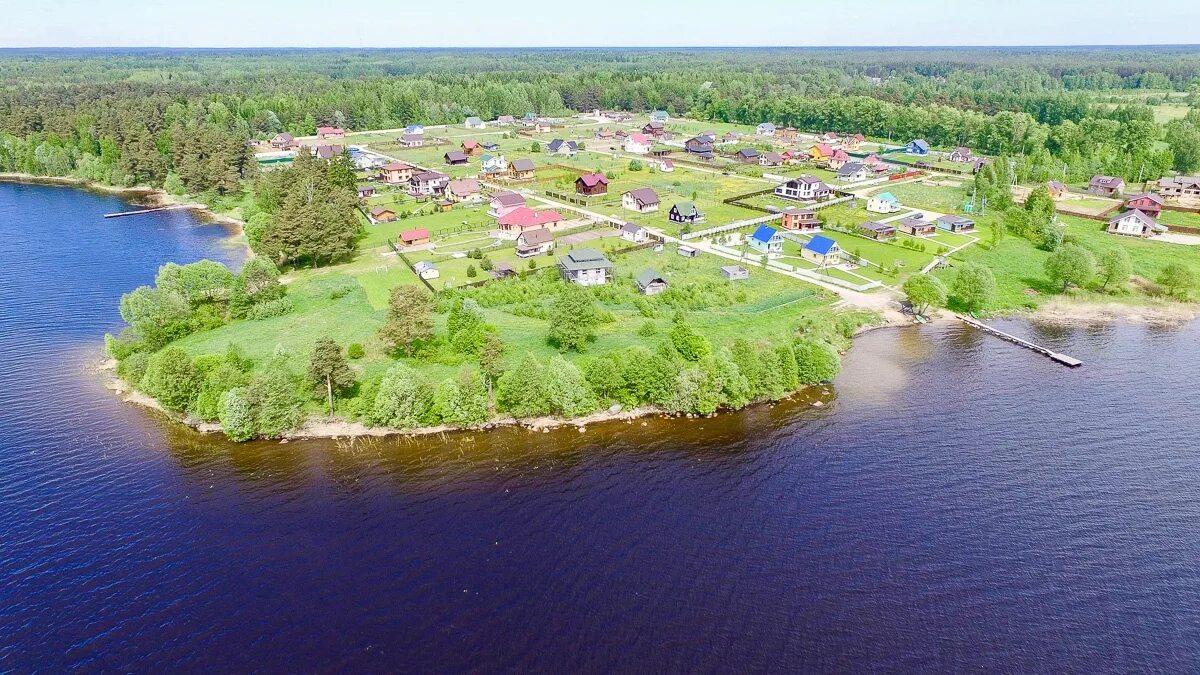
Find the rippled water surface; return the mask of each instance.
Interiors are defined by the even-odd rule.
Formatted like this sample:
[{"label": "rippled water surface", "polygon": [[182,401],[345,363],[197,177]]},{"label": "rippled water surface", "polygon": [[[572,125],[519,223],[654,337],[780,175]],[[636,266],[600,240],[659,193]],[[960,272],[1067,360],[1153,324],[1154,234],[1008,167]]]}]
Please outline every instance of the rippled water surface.
[{"label": "rippled water surface", "polygon": [[161,671],[205,668],[231,670],[797,671],[805,670],[1195,671],[1200,665],[1200,471],[1197,412],[1200,328],[1097,327],[1060,330],[1019,323],[1008,326],[1087,362],[1076,371],[955,326],[878,332],[859,339],[836,386],[793,403],[705,420],[652,420],[544,434],[515,430],[423,440],[230,444],[176,427],[112,398],[88,371],[104,331],[118,328],[117,300],[166,261],[240,260],[220,229],[175,212],[104,221],[100,214],[127,208],[120,200],[68,189],[0,184],[0,630],[0,671],[68,668]]}]

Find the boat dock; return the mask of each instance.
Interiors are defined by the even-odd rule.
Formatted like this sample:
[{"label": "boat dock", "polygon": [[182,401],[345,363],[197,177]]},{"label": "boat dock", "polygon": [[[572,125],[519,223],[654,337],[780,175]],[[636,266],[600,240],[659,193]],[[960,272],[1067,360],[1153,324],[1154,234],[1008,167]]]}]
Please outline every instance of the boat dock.
[{"label": "boat dock", "polygon": [[1024,339],[999,330],[968,316],[956,315],[963,322],[981,331],[995,336],[1009,342],[1041,354],[1061,364],[1071,368],[1077,368],[1083,365],[1083,362],[1070,356],[1056,352],[1048,348],[1036,344]]},{"label": "boat dock", "polygon": [[190,203],[184,204],[175,204],[131,211],[104,214],[103,218],[113,218],[137,215],[156,212],[187,209],[197,209],[204,208],[204,204]]}]

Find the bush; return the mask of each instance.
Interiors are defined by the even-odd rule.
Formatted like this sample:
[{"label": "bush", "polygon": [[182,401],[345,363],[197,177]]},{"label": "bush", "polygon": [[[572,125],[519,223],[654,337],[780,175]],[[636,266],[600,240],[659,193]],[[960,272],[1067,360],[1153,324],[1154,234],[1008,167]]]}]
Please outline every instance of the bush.
[{"label": "bush", "polygon": [[637,333],[639,336],[646,337],[655,335],[658,331],[656,324],[652,321],[647,321],[642,324]]},{"label": "bush", "polygon": [[147,368],[149,356],[143,352],[135,352],[130,354],[118,363],[116,372],[118,376],[128,384],[132,386],[137,387],[141,382]]},{"label": "bush", "polygon": [[796,372],[799,384],[808,385],[831,381],[840,372],[841,364],[840,356],[828,343],[809,339],[799,339],[794,344],[792,349],[796,366]]},{"label": "bush", "polygon": [[244,389],[237,388],[226,392],[220,398],[218,408],[218,418],[223,431],[230,440],[237,442],[249,440],[256,435],[256,429],[253,411]]},{"label": "bush", "polygon": [[355,360],[363,358],[365,355],[365,350],[362,344],[358,343],[351,343],[347,349],[347,354],[348,358]]},{"label": "bush", "polygon": [[253,412],[257,434],[264,436],[277,436],[296,427],[303,418],[303,404],[307,393],[304,379],[292,370],[287,359],[282,357],[275,357],[254,374],[246,390],[246,397]]},{"label": "bush", "polygon": [[284,315],[292,311],[293,307],[292,301],[288,297],[284,297],[256,304],[250,307],[246,314],[246,318],[250,320],[261,320]]},{"label": "bush", "polygon": [[153,397],[168,410],[179,412],[185,412],[193,406],[202,384],[202,380],[191,359],[185,351],[177,347],[168,347],[149,357],[140,388],[144,392]]}]

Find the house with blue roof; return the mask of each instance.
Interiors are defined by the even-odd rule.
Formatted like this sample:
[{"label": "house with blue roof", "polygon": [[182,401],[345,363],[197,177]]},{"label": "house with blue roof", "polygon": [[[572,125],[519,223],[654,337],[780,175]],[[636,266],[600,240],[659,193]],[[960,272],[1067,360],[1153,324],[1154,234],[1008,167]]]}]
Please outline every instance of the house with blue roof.
[{"label": "house with blue roof", "polygon": [[922,139],[917,139],[912,141],[907,145],[906,152],[909,154],[923,156],[928,155],[930,150],[928,143]]},{"label": "house with blue roof", "polygon": [[783,236],[774,228],[767,225],[760,225],[751,236],[748,242],[751,247],[764,254],[775,254],[782,253],[784,240]]},{"label": "house with blue roof", "polygon": [[767,122],[763,122],[758,125],[756,129],[756,135],[761,136],[774,136],[776,131],[776,127],[773,123]]},{"label": "house with blue roof", "polygon": [[410,134],[421,135],[425,133],[425,129],[423,125],[416,124],[412,124],[405,127],[404,134]]},{"label": "house with blue roof", "polygon": [[887,214],[899,212],[903,206],[899,200],[890,192],[885,192],[880,194],[871,196],[868,200],[866,208],[868,212]]},{"label": "house with blue roof", "polygon": [[665,123],[669,121],[669,113],[665,110],[655,110],[651,115],[651,120],[656,122]]},{"label": "house with blue roof", "polygon": [[822,235],[816,235],[804,245],[801,251],[802,258],[815,263],[822,268],[838,264],[842,261],[842,250],[836,241]]}]

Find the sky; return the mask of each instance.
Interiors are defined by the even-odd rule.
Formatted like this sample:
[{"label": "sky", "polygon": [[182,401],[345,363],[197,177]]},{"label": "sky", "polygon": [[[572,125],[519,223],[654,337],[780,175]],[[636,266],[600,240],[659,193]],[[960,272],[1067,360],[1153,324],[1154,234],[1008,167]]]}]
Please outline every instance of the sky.
[{"label": "sky", "polygon": [[376,48],[443,47],[637,46],[883,46],[1200,44],[1200,0],[1158,0],[1152,3],[1105,0],[690,0],[452,0],[448,2],[378,0],[361,4],[328,0],[1,0],[0,47],[359,47]]}]

